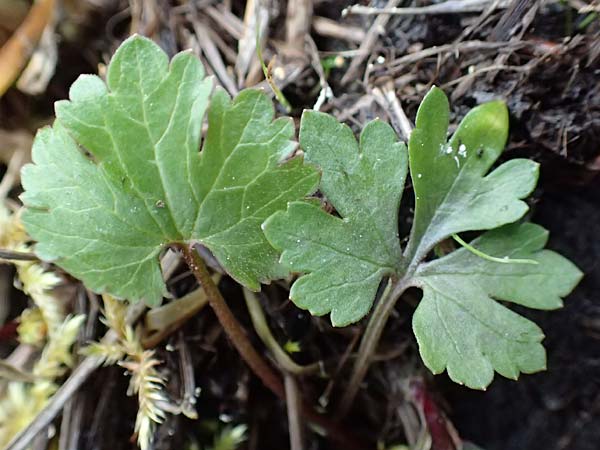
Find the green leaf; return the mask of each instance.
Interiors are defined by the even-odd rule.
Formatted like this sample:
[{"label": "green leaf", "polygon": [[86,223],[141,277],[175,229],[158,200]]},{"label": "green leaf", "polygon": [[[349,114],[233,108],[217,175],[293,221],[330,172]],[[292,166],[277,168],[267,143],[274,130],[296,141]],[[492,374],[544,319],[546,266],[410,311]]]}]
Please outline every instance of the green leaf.
[{"label": "green leaf", "polygon": [[213,80],[205,77],[201,62],[190,52],[179,53],[169,62],[165,53],[150,40],[136,36],[125,41],[114,55],[108,68],[106,85],[99,77],[86,75],[80,77],[71,87],[70,100],[56,103],[57,119],[53,127],[40,130],[33,145],[33,164],[26,166],[22,174],[25,210],[23,220],[28,232],[37,241],[36,252],[43,259],[53,261],[94,290],[133,300],[144,298],[151,304],[157,304],[166,291],[157,258],[167,244],[200,242],[210,248],[228,272],[247,287],[258,290],[260,282],[285,275],[276,252],[264,238],[259,225],[269,216],[289,202],[312,192],[318,181],[318,173],[297,158],[281,163],[294,151],[292,122],[288,119],[273,120],[274,109],[267,95],[255,90],[242,91],[233,101],[220,89],[213,94],[208,115],[208,128],[202,152],[199,152],[202,119],[209,103]]},{"label": "green leaf", "polygon": [[538,163],[525,159],[514,159],[502,164],[490,174],[486,174],[502,152],[508,135],[508,114],[505,104],[499,101],[489,102],[473,109],[465,117],[448,143],[447,138],[449,115],[448,101],[442,90],[434,87],[425,97],[417,113],[416,126],[410,138],[409,147],[411,176],[415,193],[415,215],[409,243],[406,253],[413,263],[418,263],[440,241],[456,233],[472,230],[487,230],[518,220],[528,209],[527,204],[521,200],[531,193],[537,183],[538,173]]},{"label": "green leaf", "polygon": [[516,379],[520,372],[531,373],[545,369],[546,361],[544,348],[540,343],[544,336],[541,330],[534,323],[511,311],[495,300],[502,300],[537,309],[554,309],[562,306],[562,300],[578,283],[582,274],[571,262],[554,252],[544,249],[548,236],[548,232],[538,225],[526,223],[508,225],[486,233],[471,244],[484,253],[510,258],[527,258],[538,262],[531,265],[501,264],[478,257],[466,249],[460,249],[444,257],[420,266],[415,275],[415,283],[423,289],[423,297],[413,317],[413,328],[425,364],[433,373],[441,373],[445,368],[453,380],[473,388],[484,389],[493,379],[494,370],[506,377]]},{"label": "green leaf", "polygon": [[407,171],[407,156],[405,146],[397,142],[396,136],[390,126],[380,121],[374,121],[367,125],[360,136],[360,146],[356,141],[351,130],[326,114],[306,110],[302,117],[300,135],[300,141],[307,160],[319,166],[322,170],[321,191],[336,209],[342,218],[330,215],[314,204],[295,202],[290,204],[287,211],[275,214],[264,225],[266,236],[275,247],[283,250],[281,262],[293,271],[310,273],[299,278],[292,287],[290,297],[298,305],[316,315],[330,314],[333,325],[342,326],[357,321],[369,311],[379,284],[384,276],[393,273],[402,260],[397,231],[398,209]]},{"label": "green leaf", "polygon": [[[398,208],[406,172],[406,152],[389,126],[377,121],[367,124],[357,147],[350,130],[331,117],[320,113],[305,112],[302,118],[300,142],[308,160],[322,169],[320,190],[342,218],[327,213],[313,203],[291,202],[286,212],[278,212],[264,223],[266,238],[282,252],[281,263],[301,274],[291,288],[291,298],[298,306],[318,315],[330,313],[332,324],[339,326],[358,321],[369,312],[382,277],[392,277],[391,302],[408,286],[419,286],[425,294],[414,316],[414,329],[424,361],[435,374],[447,369],[453,380],[478,388],[487,387],[495,371],[513,379],[521,372],[531,373],[545,368],[545,354],[541,342],[543,334],[537,326],[496,301],[503,300],[538,309],[556,309],[581,278],[581,273],[572,263],[552,252],[543,250],[548,234],[535,224],[509,225],[521,218],[529,208],[522,200],[535,188],[539,168],[533,161],[518,159],[509,161],[490,171],[502,152],[508,134],[508,114],[504,104],[496,101],[476,107],[462,121],[448,143],[449,103],[441,90],[433,87],[420,106],[408,150],[416,206],[412,231],[405,251],[401,252],[397,230]],[[483,258],[464,248],[431,262],[425,259],[438,243],[461,231],[493,230],[471,243],[480,255],[487,254],[495,258]],[[380,312],[374,326],[383,326]]]}]

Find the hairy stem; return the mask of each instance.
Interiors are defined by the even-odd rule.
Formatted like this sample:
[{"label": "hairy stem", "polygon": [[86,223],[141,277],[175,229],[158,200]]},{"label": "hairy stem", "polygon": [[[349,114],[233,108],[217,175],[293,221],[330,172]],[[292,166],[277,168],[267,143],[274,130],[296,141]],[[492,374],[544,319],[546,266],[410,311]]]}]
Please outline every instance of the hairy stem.
[{"label": "hairy stem", "polygon": [[235,317],[226,303],[222,295],[212,279],[204,262],[192,246],[181,246],[184,258],[190,269],[206,293],[210,305],[230,340],[237,350],[242,358],[248,365],[256,376],[272,391],[281,398],[285,398],[285,390],[280,378],[254,348],[247,336],[242,326]]},{"label": "hairy stem", "polygon": [[340,403],[337,414],[338,421],[345,416],[352,405],[362,382],[368,370],[387,321],[398,299],[407,288],[411,286],[412,279],[406,276],[401,279],[391,284],[387,288],[379,302],[375,306],[360,344],[352,371],[351,377]]}]

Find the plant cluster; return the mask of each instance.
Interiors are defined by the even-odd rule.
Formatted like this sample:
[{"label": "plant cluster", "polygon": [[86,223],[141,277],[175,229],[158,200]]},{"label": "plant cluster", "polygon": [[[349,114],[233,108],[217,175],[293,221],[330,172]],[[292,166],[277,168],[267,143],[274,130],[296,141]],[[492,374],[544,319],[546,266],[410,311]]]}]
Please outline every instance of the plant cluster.
[{"label": "plant cluster", "polygon": [[[472,109],[448,140],[450,112],[447,97],[435,87],[423,99],[408,146],[400,142],[392,127],[379,119],[366,124],[357,142],[351,130],[330,115],[308,110],[301,117],[298,152],[291,118],[275,118],[270,97],[258,90],[245,90],[232,99],[206,76],[199,60],[188,51],[177,55],[170,61],[157,45],[142,37],[132,37],[122,44],[109,65],[105,81],[96,76],[82,75],[71,87],[69,100],[56,103],[56,124],[39,131],[33,146],[33,163],[22,170],[25,228],[36,241],[36,255],[63,268],[91,289],[131,301],[143,299],[150,305],[158,305],[167,293],[158,258],[169,247],[179,249],[206,292],[209,302],[241,356],[272,390],[281,395],[282,383],[251,346],[212,280],[194,245],[200,244],[209,249],[225,271],[247,289],[258,291],[262,283],[299,274],[289,291],[293,303],[317,316],[329,314],[333,325],[343,326],[359,321],[373,309],[342,407],[347,409],[365,373],[384,326],[398,298],[410,287],[420,288],[424,295],[413,316],[413,328],[423,361],[434,374],[446,371],[455,382],[483,390],[497,372],[511,379],[546,368],[542,329],[505,306],[505,301],[536,309],[557,309],[582,276],[572,262],[545,248],[548,234],[542,227],[522,220],[529,208],[524,200],[536,186],[539,165],[529,160],[515,159],[497,165],[508,135],[508,111],[501,101],[490,102]],[[412,230],[405,246],[398,233],[399,206],[409,173],[415,200]],[[444,254],[439,245],[454,237],[462,247]],[[459,233],[482,232],[468,244]],[[208,115],[206,132],[201,135],[204,114]],[[375,303],[381,283],[388,287]]]}]

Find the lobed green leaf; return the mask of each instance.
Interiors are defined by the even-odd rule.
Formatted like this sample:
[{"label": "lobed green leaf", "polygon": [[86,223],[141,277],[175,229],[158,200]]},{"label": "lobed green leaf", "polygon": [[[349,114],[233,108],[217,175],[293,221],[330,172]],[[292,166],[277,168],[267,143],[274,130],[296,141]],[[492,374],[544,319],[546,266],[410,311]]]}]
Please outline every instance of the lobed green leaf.
[{"label": "lobed green leaf", "polygon": [[[350,129],[327,114],[305,110],[301,120],[300,141],[308,166],[299,157],[288,159],[295,150],[293,122],[288,118],[275,119],[272,103],[262,91],[246,90],[233,99],[220,89],[214,91],[198,59],[186,51],[170,60],[151,40],[135,36],[125,41],[112,58],[105,82],[97,76],[83,75],[71,87],[69,101],[57,102],[55,126],[40,130],[33,145],[33,163],[22,169],[24,222],[41,258],[58,264],[92,289],[128,299],[158,303],[166,291],[159,264],[159,255],[170,244],[199,242],[208,247],[231,276],[253,290],[262,283],[295,272],[301,274],[290,290],[292,301],[316,315],[330,314],[333,325],[342,326],[358,321],[369,312],[382,279],[389,277],[423,289],[423,298],[414,315],[412,324],[423,360],[435,374],[446,370],[453,380],[481,390],[491,382],[494,371],[511,378],[545,368],[543,333],[536,325],[498,302],[503,301],[539,309],[556,309],[582,276],[572,262],[544,248],[548,233],[537,225],[516,223],[529,209],[523,199],[535,188],[538,166],[530,160],[510,160],[491,170],[503,150],[508,134],[508,112],[503,102],[489,102],[474,109],[464,118],[448,143],[449,105],[442,91],[434,87],[423,100],[407,150],[389,125],[377,120],[365,125],[358,143]],[[409,164],[415,197],[414,223],[406,249],[402,250],[398,233],[398,212]],[[470,244],[480,252],[497,258],[484,259],[463,248],[429,262],[425,258],[438,243],[459,232],[489,230]],[[338,214],[327,213],[315,199],[306,199],[317,188]],[[208,126],[200,153],[202,123],[206,111]],[[533,260],[537,264],[510,264],[510,259]]]},{"label": "lobed green leaf", "polygon": [[414,265],[421,261],[436,244],[454,234],[465,231],[491,229],[518,220],[527,212],[528,206],[522,199],[529,195],[536,185],[538,176],[538,163],[524,159],[516,159],[508,161],[486,176],[488,171],[502,153],[508,135],[508,112],[503,102],[495,101],[476,107],[467,114],[450,140],[446,141],[449,118],[448,100],[442,90],[434,87],[425,97],[417,113],[416,127],[411,135],[409,145],[410,167],[415,195],[415,209],[414,220],[406,255]]},{"label": "lobed green leaf", "polygon": [[[260,227],[266,218],[289,202],[304,197],[316,188],[320,174],[297,158],[284,162],[294,151],[294,129],[290,119],[274,119],[274,109],[268,97],[258,90],[245,90],[232,100],[219,88],[211,97],[212,79],[204,77],[204,71],[197,57],[188,52],[177,54],[170,63],[165,53],[149,39],[133,36],[121,45],[109,64],[106,85],[98,76],[82,75],[71,87],[70,100],[56,103],[57,120],[53,126],[39,131],[33,146],[33,163],[23,169],[24,205],[23,221],[30,235],[37,241],[36,252],[43,259],[53,261],[94,290],[133,300],[144,298],[151,304],[157,304],[166,291],[157,257],[168,244],[200,242],[211,249],[224,268],[241,283],[256,290],[261,283],[287,274],[278,261],[278,254],[265,238]],[[208,129],[202,152],[199,152],[202,120],[208,108]]]},{"label": "lobed green leaf", "polygon": [[431,371],[438,374],[446,368],[451,379],[472,388],[483,389],[492,382],[494,370],[506,377],[516,379],[520,372],[531,373],[546,369],[545,351],[541,343],[544,336],[541,330],[532,322],[511,311],[495,300],[503,300],[538,309],[553,309],[562,306],[562,300],[577,284],[583,275],[575,265],[555,252],[544,250],[548,235],[547,231],[534,223],[508,225],[485,233],[471,244],[486,254],[513,259],[520,258],[530,259],[538,264],[503,264],[480,258],[464,248],[419,267],[415,275],[415,283],[423,289],[423,297],[413,317],[413,328],[423,360]]},{"label": "lobed green leaf", "polygon": [[363,131],[358,145],[349,127],[339,124],[332,116],[307,110],[302,116],[300,142],[308,161],[318,165],[322,171],[321,191],[342,217],[338,218],[324,212],[318,205],[299,202],[290,203],[287,212],[278,212],[264,223],[265,234],[274,247],[283,250],[281,262],[292,271],[309,273],[296,280],[289,296],[299,307],[310,310],[315,315],[331,314],[331,322],[337,326],[343,326],[358,320],[368,313],[379,285],[383,277],[393,273],[401,258],[397,231],[398,209],[407,171],[406,146],[397,142],[396,136],[390,126],[380,121],[370,122]]}]

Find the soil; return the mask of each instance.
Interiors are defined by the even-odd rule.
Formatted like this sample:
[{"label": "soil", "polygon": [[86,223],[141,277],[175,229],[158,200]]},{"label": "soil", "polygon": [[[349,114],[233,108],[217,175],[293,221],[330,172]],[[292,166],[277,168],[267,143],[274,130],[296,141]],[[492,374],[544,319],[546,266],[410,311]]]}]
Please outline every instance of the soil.
[{"label": "soil", "polygon": [[[408,119],[413,120],[419,103],[431,84],[439,85],[450,95],[453,126],[472,106],[497,97],[506,100],[511,116],[511,133],[503,158],[526,157],[541,163],[541,181],[531,200],[530,219],[551,231],[548,247],[573,260],[585,273],[585,279],[565,301],[565,308],[547,313],[514,308],[544,328],[549,370],[513,381],[498,376],[486,392],[473,391],[452,383],[445,374],[432,377],[420,361],[409,321],[420,294],[411,290],[402,299],[384,333],[377,356],[352,409],[340,426],[375,448],[375,442],[404,443],[418,431],[419,411],[424,412],[433,437],[432,450],[454,450],[459,440],[470,441],[487,450],[593,450],[600,448],[600,165],[600,18],[587,22],[588,13],[577,13],[584,1],[545,2],[516,0],[506,9],[448,14],[392,16],[348,84],[341,81],[357,55],[346,56],[342,66],[331,70],[328,79],[334,97],[322,108],[349,123],[356,131],[370,118],[381,117],[397,125],[395,114],[375,101],[373,88],[392,87]],[[195,16],[183,3],[160,0],[139,3],[114,0],[82,2],[65,2],[56,30],[58,50],[57,71],[42,94],[29,96],[12,87],[0,99],[0,129],[33,131],[39,126],[52,121],[52,102],[68,96],[68,87],[80,73],[98,72],[122,39],[133,31],[151,36],[171,54],[204,37],[194,33],[195,20],[212,29],[235,56],[238,42],[205,9],[222,2],[198,1]],[[239,448],[267,450],[289,448],[287,408],[254,378],[229,344],[212,313],[206,309],[156,348],[173,399],[181,395],[181,348],[189,350],[197,386],[202,390],[198,402],[199,421],[171,415],[157,430],[156,449],[185,448],[191,440],[209,447],[216,429],[243,422],[249,426],[248,441]],[[364,322],[342,329],[331,328],[326,318],[313,318],[288,302],[286,283],[266,286],[261,299],[271,327],[279,342],[298,341],[302,350],[293,357],[300,365],[321,360],[328,377],[306,376],[299,381],[302,395],[321,409],[333,411],[348,378],[347,353],[364,328]],[[78,447],[89,450],[134,448],[132,432],[137,407],[135,399],[126,395],[128,380],[120,367],[108,367],[96,371],[71,402],[82,411]],[[319,93],[319,72],[306,63],[299,74],[286,81],[283,91],[292,104],[294,117],[315,103]],[[287,1],[271,0],[266,59],[277,55],[287,69],[294,59],[292,50],[284,45]],[[325,17],[368,35],[375,17],[340,13],[351,2],[314,0],[313,17]],[[247,331],[253,329],[239,288],[231,279],[225,277],[218,286]],[[360,43],[321,34],[310,32],[321,57],[358,47]],[[168,287],[178,298],[196,287],[193,277],[181,266]],[[307,430],[305,450],[339,449],[313,430]],[[405,195],[399,227],[404,237],[410,229],[410,195]],[[244,20],[245,1],[225,1],[238,23]],[[405,57],[448,43],[457,47],[408,61]],[[25,303],[14,288],[8,296],[21,306],[11,308],[9,319],[16,317]],[[0,338],[3,357],[16,346],[16,341]],[[259,351],[267,353],[255,333],[249,333]],[[374,1],[372,6],[382,7],[388,2]],[[493,47],[484,44],[499,41],[504,45]],[[432,2],[416,1],[412,5],[423,6]],[[13,282],[8,271],[2,282]],[[102,335],[101,324],[94,334]],[[412,2],[395,2],[408,7]]]}]

